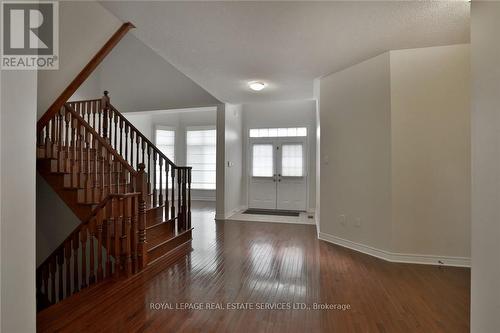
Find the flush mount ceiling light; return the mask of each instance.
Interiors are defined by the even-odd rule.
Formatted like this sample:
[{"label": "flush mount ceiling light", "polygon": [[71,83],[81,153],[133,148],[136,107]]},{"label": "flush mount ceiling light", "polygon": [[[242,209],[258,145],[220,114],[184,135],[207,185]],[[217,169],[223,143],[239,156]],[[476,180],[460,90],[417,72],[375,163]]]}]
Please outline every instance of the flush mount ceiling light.
[{"label": "flush mount ceiling light", "polygon": [[248,85],[250,88],[251,89],[255,91],[259,91],[263,90],[266,86],[266,84],[262,82],[258,81],[251,81],[253,82],[249,82]]}]

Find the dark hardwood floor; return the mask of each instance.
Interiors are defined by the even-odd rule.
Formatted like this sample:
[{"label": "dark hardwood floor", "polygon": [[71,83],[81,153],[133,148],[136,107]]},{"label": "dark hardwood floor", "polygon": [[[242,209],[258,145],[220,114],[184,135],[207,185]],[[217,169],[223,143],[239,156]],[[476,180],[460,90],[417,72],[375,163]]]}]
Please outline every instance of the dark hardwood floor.
[{"label": "dark hardwood floor", "polygon": [[[124,282],[118,283],[110,281],[89,289],[38,314],[37,328],[41,332],[286,332],[469,332],[470,269],[400,264],[390,263],[318,240],[314,226],[286,224],[239,222],[213,222],[214,204],[195,203],[193,213],[193,250],[187,257],[173,261],[165,260]],[[350,309],[301,310],[286,307],[313,307],[315,303],[325,303]],[[210,306],[255,307],[252,309],[206,309]],[[260,309],[280,305],[286,309]]]}]

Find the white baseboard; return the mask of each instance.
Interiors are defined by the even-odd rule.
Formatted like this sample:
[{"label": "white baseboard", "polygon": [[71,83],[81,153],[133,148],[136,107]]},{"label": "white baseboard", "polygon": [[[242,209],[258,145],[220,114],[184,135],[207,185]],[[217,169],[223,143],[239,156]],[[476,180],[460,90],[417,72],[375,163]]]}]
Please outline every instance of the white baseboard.
[{"label": "white baseboard", "polygon": [[243,207],[238,207],[234,209],[229,212],[225,213],[224,219],[230,219],[228,218],[235,214],[239,213],[245,210],[245,208]]},{"label": "white baseboard", "polygon": [[379,249],[366,245],[358,243],[338,237],[326,233],[320,232],[318,234],[318,238],[325,241],[347,248],[385,260],[390,262],[399,263],[421,264],[445,266],[464,267],[471,267],[471,263],[470,258],[464,257],[450,257],[430,255],[412,254],[406,254],[391,252]]},{"label": "white baseboard", "polygon": [[204,201],[215,202],[216,200],[216,198],[214,197],[192,197],[191,200],[194,201]]}]

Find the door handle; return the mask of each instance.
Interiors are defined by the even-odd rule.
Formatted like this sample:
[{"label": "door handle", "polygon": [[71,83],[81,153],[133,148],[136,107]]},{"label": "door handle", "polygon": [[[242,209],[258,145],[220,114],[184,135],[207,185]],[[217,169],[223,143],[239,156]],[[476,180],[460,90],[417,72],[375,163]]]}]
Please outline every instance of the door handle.
[{"label": "door handle", "polygon": [[281,174],[278,174],[278,182],[281,182]]},{"label": "door handle", "polygon": [[273,177],[273,182],[276,182],[276,174],[274,174]]}]

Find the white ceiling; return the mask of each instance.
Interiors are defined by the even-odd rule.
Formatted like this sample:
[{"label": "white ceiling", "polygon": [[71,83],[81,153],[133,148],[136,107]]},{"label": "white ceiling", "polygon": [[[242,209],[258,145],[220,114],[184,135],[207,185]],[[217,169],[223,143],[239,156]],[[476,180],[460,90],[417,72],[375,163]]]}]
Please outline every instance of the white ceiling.
[{"label": "white ceiling", "polygon": [[[133,31],[136,35],[178,69],[220,100],[231,103],[243,103],[312,98],[313,79],[342,69],[388,50],[463,43],[469,42],[469,1],[369,2],[153,2],[103,2],[104,6],[122,20],[132,22],[138,27]],[[270,86],[259,93],[248,90],[246,83],[252,80],[263,80]]]}]

